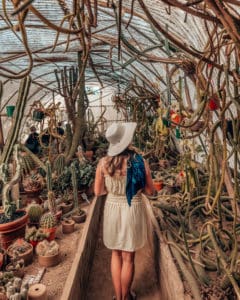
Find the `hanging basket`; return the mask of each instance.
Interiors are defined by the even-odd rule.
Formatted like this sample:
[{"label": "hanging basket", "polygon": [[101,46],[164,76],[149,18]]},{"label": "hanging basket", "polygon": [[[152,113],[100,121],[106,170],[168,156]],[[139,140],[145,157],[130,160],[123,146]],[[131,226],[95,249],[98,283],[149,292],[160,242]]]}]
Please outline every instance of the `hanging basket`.
[{"label": "hanging basket", "polygon": [[35,122],[36,121],[40,122],[44,119],[45,115],[43,111],[38,109],[36,109],[33,111],[32,118]]},{"label": "hanging basket", "polygon": [[12,117],[15,109],[15,106],[6,106],[6,111],[7,117]]}]

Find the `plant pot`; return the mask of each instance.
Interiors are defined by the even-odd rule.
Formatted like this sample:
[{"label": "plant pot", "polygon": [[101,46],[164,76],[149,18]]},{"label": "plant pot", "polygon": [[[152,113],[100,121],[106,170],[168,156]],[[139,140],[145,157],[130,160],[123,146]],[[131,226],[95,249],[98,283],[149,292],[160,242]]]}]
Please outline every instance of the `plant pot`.
[{"label": "plant pot", "polygon": [[86,150],[84,154],[84,155],[88,160],[92,161],[93,156],[94,152],[91,150]]},{"label": "plant pot", "polygon": [[[32,264],[33,256],[33,248],[32,244],[28,243],[29,247],[29,249],[25,250],[27,251],[23,253],[19,253],[18,256],[19,259],[23,259],[24,261],[24,265],[26,266],[30,264],[31,262]],[[11,246],[9,246],[7,250],[7,254],[10,258],[10,260],[12,260],[14,256],[13,252],[14,254],[14,252],[12,244]]]},{"label": "plant pot", "polygon": [[44,233],[48,233],[49,235],[50,236],[46,239],[49,241],[51,241],[55,239],[56,231],[57,227],[52,227],[54,228],[40,228],[42,229]]},{"label": "plant pot", "polygon": [[36,121],[40,122],[44,119],[45,115],[43,111],[38,109],[36,109],[33,111],[32,118],[35,122]]},{"label": "plant pot", "polygon": [[22,239],[25,235],[26,223],[27,225],[28,219],[28,215],[26,211],[22,209],[17,211],[24,211],[25,213],[23,216],[13,221],[11,221],[7,223],[0,224],[0,244],[1,248],[6,249],[7,249],[10,244],[15,240],[18,238],[22,237]]},{"label": "plant pot", "polygon": [[73,220],[77,223],[80,223],[85,222],[87,214],[86,216],[86,212],[82,211],[82,213],[80,214],[75,214],[71,216]]},{"label": "plant pot", "polygon": [[64,202],[60,204],[60,209],[61,207],[62,213],[63,215],[71,211],[73,207],[73,202],[69,202],[69,203]]},{"label": "plant pot", "polygon": [[72,220],[68,219],[70,220],[62,221],[62,233],[67,234],[74,232],[74,228],[75,222],[76,221]]},{"label": "plant pot", "polygon": [[15,109],[15,106],[6,106],[6,111],[7,117],[12,117]]},{"label": "plant pot", "polygon": [[163,181],[159,181],[155,180],[153,181],[153,185],[155,189],[155,190],[159,191],[162,190],[163,186]]},{"label": "plant pot", "polygon": [[38,255],[38,262],[41,266],[46,267],[51,267],[57,265],[59,262],[60,257],[59,253],[55,254],[57,255],[47,256]]}]

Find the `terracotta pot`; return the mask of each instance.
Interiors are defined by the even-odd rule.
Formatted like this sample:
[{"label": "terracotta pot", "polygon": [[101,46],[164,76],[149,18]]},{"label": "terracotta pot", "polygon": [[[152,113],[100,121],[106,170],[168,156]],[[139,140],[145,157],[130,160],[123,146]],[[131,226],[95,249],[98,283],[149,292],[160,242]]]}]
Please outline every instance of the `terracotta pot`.
[{"label": "terracotta pot", "polygon": [[93,157],[94,152],[91,150],[86,150],[84,154],[85,157],[91,161]]},{"label": "terracotta pot", "polygon": [[[31,262],[32,264],[33,256],[33,248],[32,244],[28,243],[29,244],[29,248],[26,252],[22,253],[19,253],[18,257],[19,259],[23,259],[24,261],[24,265],[26,266],[30,264]],[[7,250],[7,254],[10,258],[12,261],[13,257],[13,246],[11,246],[13,245],[9,246]]]},{"label": "terracotta pot", "polygon": [[46,267],[51,267],[57,265],[59,262],[60,257],[59,252],[58,254],[50,256],[44,256],[38,255],[38,262],[41,266]]},{"label": "terracotta pot", "polygon": [[77,223],[80,223],[85,222],[86,218],[86,212],[81,213],[83,214],[76,214],[71,216],[73,220]]},{"label": "terracotta pot", "polygon": [[18,210],[20,211],[24,211],[25,213],[25,215],[13,221],[7,223],[1,224],[0,225],[0,244],[1,248],[6,249],[7,249],[10,244],[15,240],[18,238],[23,237],[25,236],[25,232],[26,226],[28,219],[28,215],[26,211],[24,210]]},{"label": "terracotta pot", "polygon": [[74,228],[75,222],[76,221],[72,220],[68,219],[70,220],[62,221],[62,231],[64,234],[68,234],[74,232]]},{"label": "terracotta pot", "polygon": [[155,190],[160,191],[163,187],[163,181],[159,181],[155,180],[153,181],[153,185],[155,189]]},{"label": "terracotta pot", "polygon": [[49,241],[51,241],[55,239],[56,231],[57,227],[52,227],[54,228],[40,228],[42,229],[44,233],[48,233],[49,235],[50,236],[46,239]]},{"label": "terracotta pot", "polygon": [[1,293],[0,294],[0,300],[7,300],[8,299],[6,295],[7,294]]}]

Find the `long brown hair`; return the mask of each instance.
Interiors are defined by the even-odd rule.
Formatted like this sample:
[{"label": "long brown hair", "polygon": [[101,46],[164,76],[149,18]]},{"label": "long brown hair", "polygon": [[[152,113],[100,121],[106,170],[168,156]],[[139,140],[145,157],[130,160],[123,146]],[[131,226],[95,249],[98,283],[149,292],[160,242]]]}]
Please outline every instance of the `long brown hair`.
[{"label": "long brown hair", "polygon": [[107,173],[111,176],[113,176],[114,175],[116,171],[122,170],[123,165],[124,161],[127,157],[129,158],[133,156],[136,152],[135,150],[127,148],[124,151],[117,155],[112,157],[111,156],[107,156],[106,161],[106,165],[105,163]]}]

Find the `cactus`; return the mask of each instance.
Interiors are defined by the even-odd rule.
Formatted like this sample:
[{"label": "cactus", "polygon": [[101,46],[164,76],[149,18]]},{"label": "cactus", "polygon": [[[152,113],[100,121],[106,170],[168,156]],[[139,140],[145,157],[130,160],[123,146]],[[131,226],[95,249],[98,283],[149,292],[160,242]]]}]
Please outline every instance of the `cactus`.
[{"label": "cactus", "polygon": [[71,164],[71,171],[72,177],[71,175],[73,189],[73,193],[74,205],[74,209],[77,209],[79,207],[78,198],[78,187],[76,173],[76,169],[74,164]]},{"label": "cactus", "polygon": [[31,203],[33,204],[28,205],[27,209],[30,222],[31,223],[38,223],[43,213],[43,209],[40,205],[36,203]]},{"label": "cactus", "polygon": [[64,169],[65,165],[65,158],[64,154],[59,154],[54,161],[53,168],[54,171],[56,172],[57,176],[61,175]]},{"label": "cactus", "polygon": [[[19,160],[18,153],[18,145],[17,143],[14,147],[13,157],[16,162],[16,170],[14,175],[11,180],[7,183],[6,182],[2,191],[2,198],[4,209],[4,213],[7,219],[11,220],[17,208],[15,202],[13,202],[11,196],[10,191],[13,185],[17,183],[20,177],[20,173],[21,167]],[[3,171],[2,167],[0,170]]]},{"label": "cactus", "polygon": [[17,143],[17,140],[19,136],[19,131],[21,127],[21,122],[24,116],[24,111],[27,101],[29,91],[31,82],[30,76],[26,77],[21,81],[16,106],[13,117],[12,125],[9,131],[7,138],[1,157],[1,165],[5,163],[8,163],[10,156],[13,150],[13,146]]},{"label": "cactus", "polygon": [[56,218],[51,212],[43,215],[42,216],[40,220],[40,227],[45,228],[52,228],[56,226],[57,222]]},{"label": "cactus", "polygon": [[54,214],[55,216],[57,208],[56,205],[54,192],[52,190],[52,177],[51,166],[49,161],[47,161],[46,166],[47,175],[46,173],[47,180],[48,198],[48,207],[53,216]]},{"label": "cactus", "polygon": [[[24,78],[21,82],[19,90],[18,97],[15,110],[13,117],[12,125],[9,131],[3,150],[0,161],[0,176],[4,184],[4,187],[2,191],[2,195],[4,210],[5,215],[7,219],[11,220],[16,209],[16,204],[12,201],[10,192],[13,185],[17,183],[20,177],[20,171],[21,169],[18,154],[18,147],[16,144],[19,136],[19,132],[24,114],[24,110],[27,102],[28,95],[31,82],[31,78],[29,76]],[[7,168],[8,170],[8,162],[14,149],[14,158],[16,161],[16,171],[10,182],[7,182],[6,173]]]}]

